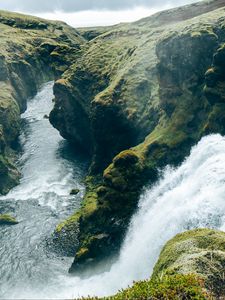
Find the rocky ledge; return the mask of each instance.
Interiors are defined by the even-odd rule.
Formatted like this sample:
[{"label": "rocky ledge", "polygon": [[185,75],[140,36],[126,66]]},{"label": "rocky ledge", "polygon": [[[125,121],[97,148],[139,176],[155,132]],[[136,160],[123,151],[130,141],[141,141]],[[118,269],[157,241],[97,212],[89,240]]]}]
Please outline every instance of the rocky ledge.
[{"label": "rocky ledge", "polygon": [[139,197],[143,187],[154,182],[158,177],[158,170],[169,164],[176,166],[188,155],[192,145],[198,142],[202,136],[211,133],[225,133],[225,76],[225,1],[213,0],[215,1],[205,1],[160,13],[134,23],[120,25],[97,31],[95,36],[93,27],[89,32],[82,29],[81,34],[90,37],[83,53],[55,84],[54,88],[55,98],[55,106],[50,115],[50,120],[63,136],[92,155],[92,161],[89,174],[86,180],[87,191],[80,210],[56,228],[55,235],[56,245],[69,255],[76,252],[75,259],[70,271],[75,272],[118,252],[120,246],[132,215],[136,210]]}]

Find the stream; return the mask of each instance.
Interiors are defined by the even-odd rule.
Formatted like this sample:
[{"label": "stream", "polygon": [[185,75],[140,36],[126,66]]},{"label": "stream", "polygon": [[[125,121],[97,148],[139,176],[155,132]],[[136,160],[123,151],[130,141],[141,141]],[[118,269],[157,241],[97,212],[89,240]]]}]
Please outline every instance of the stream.
[{"label": "stream", "polygon": [[[21,297],[23,293],[28,293],[27,297],[31,297],[30,292],[34,295],[38,293],[46,286],[54,286],[56,277],[62,274],[67,274],[69,268],[74,258],[58,257],[48,250],[46,246],[46,241],[51,235],[57,224],[71,214],[75,209],[79,207],[84,188],[81,182],[86,168],[83,158],[73,154],[67,143],[51,125],[47,117],[53,107],[53,81],[43,85],[38,95],[28,101],[28,107],[26,111],[22,116],[23,126],[20,138],[20,144],[22,149],[22,153],[18,163],[19,168],[22,174],[20,185],[16,187],[6,196],[0,197],[0,213],[11,213],[20,223],[15,226],[4,226],[0,227],[0,298],[5,299]],[[77,188],[81,190],[80,194],[76,196],[70,196],[70,192],[72,188]]]}]

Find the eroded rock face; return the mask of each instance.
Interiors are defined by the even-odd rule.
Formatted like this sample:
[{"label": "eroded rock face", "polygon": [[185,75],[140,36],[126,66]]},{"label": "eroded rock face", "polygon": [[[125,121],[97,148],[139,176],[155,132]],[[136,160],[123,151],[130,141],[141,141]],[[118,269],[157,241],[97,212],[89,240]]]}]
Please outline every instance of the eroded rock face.
[{"label": "eroded rock face", "polygon": [[0,194],[5,194],[14,186],[18,184],[20,175],[13,163],[15,156],[14,145],[19,135],[20,127],[20,113],[25,111],[27,99],[35,94],[42,83],[60,76],[76,59],[79,55],[80,50],[80,46],[84,41],[77,31],[63,23],[44,20],[34,17],[26,16],[18,14],[0,11],[0,38],[1,42],[0,57],[0,176]]},{"label": "eroded rock face", "polygon": [[225,233],[220,231],[208,229],[196,229],[179,234],[172,239],[165,245],[155,266],[152,277],[156,277],[166,273],[171,274],[177,273],[186,274],[195,274],[203,278],[206,287],[208,291],[213,293],[218,299],[225,296],[225,287],[223,274],[225,267]]}]

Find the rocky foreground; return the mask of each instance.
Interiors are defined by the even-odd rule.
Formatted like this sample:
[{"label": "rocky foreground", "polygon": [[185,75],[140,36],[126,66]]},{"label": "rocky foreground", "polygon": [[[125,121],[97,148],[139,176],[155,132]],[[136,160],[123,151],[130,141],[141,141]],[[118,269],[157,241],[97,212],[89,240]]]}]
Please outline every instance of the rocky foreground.
[{"label": "rocky foreground", "polygon": [[[0,173],[0,193],[5,194],[19,182],[20,174],[15,165],[15,160],[19,150],[17,143],[21,125],[20,114],[25,111],[27,99],[36,93],[40,85],[46,81],[56,79],[54,87],[55,106],[50,115],[50,121],[71,144],[78,146],[92,158],[89,173],[86,179],[86,192],[81,209],[57,227],[54,234],[55,247],[65,255],[76,255],[70,272],[78,272],[118,253],[130,220],[137,207],[138,200],[144,186],[154,183],[158,177],[159,170],[169,164],[176,166],[181,163],[192,147],[205,135],[212,133],[225,134],[225,0],[199,1],[199,3],[163,12],[133,23],[100,28],[80,29],[76,30],[61,22],[46,21],[38,18],[0,11]],[[224,247],[225,237],[223,233],[205,229],[180,234],[168,243],[163,250],[150,281],[137,283],[134,287],[120,293],[111,299],[131,299],[135,298],[150,299],[143,292],[150,290],[152,299],[165,299],[165,295],[171,295],[170,299],[206,299],[210,297],[225,297],[224,285]]]}]

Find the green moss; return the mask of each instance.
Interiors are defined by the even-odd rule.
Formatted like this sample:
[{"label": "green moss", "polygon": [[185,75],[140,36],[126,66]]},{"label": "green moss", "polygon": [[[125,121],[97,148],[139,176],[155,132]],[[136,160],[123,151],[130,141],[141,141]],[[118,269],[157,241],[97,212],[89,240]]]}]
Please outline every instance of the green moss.
[{"label": "green moss", "polygon": [[0,215],[0,225],[14,225],[18,224],[18,221],[13,217],[7,214],[3,214],[5,215]]},{"label": "green moss", "polygon": [[133,287],[121,292],[114,296],[107,298],[112,300],[132,299],[141,299],[145,300],[150,299],[169,299],[173,300],[177,299],[193,299],[204,300],[208,298],[206,293],[204,292],[201,279],[194,275],[190,274],[188,275],[166,275],[161,278],[157,280],[144,281],[135,283]]},{"label": "green moss", "polygon": [[76,253],[76,257],[79,262],[80,259],[84,259],[84,257],[87,257],[89,252],[88,248],[82,248]]},{"label": "green moss", "polygon": [[217,296],[224,296],[225,291],[223,287],[224,285],[222,275],[225,265],[225,233],[216,230],[206,229],[198,229],[189,231],[179,234],[169,241],[164,247],[161,253],[158,261],[154,268],[153,275],[153,279],[165,273],[181,273],[183,274],[194,273],[204,278],[206,288]]},{"label": "green moss", "polygon": [[[144,281],[136,282],[133,286],[121,291],[114,296],[102,298],[100,299],[105,300],[125,300],[123,299],[132,300],[136,299],[147,300],[161,300],[166,299],[171,300],[190,299],[203,300],[210,299],[210,295],[205,292],[202,279],[192,274],[185,275],[177,274],[175,275],[165,275],[159,278],[152,280],[148,280]],[[101,298],[93,297],[94,298],[88,297],[90,298],[84,298],[82,299],[96,300]]]},{"label": "green moss", "polygon": [[138,157],[135,153],[134,151],[130,150],[126,150],[122,152],[113,159],[113,162],[116,167],[126,167],[132,164],[136,164],[138,161]]},{"label": "green moss", "polygon": [[225,135],[225,129],[223,125],[225,124],[225,103],[218,103],[214,105],[208,117],[208,119],[204,126],[203,131],[204,134],[208,134],[217,133],[219,132],[223,135]]},{"label": "green moss", "polygon": [[71,228],[69,227],[73,226],[78,223],[80,217],[80,213],[76,213],[73,215],[65,221],[61,223],[57,226],[55,232],[56,230],[56,234],[60,234],[63,230],[63,233],[67,228],[71,230]]}]

